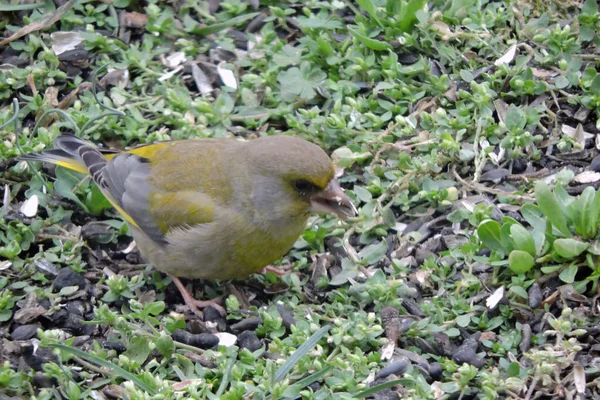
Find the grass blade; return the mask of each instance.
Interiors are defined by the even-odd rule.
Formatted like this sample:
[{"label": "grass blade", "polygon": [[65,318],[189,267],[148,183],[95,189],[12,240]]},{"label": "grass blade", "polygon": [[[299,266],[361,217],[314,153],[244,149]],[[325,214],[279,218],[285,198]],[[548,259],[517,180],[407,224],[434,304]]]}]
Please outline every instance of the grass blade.
[{"label": "grass blade", "polygon": [[233,26],[237,25],[255,17],[261,13],[255,12],[249,14],[241,15],[230,19],[224,22],[213,24],[207,26],[201,27],[195,27],[189,32],[195,35],[204,36],[215,33]]},{"label": "grass blade", "polygon": [[225,370],[223,374],[223,378],[217,391],[216,396],[220,398],[224,393],[230,381],[231,371],[235,363],[236,359],[236,357],[231,357],[228,362],[226,366]]},{"label": "grass blade", "polygon": [[156,395],[157,391],[139,378],[131,373],[116,365],[95,355],[87,353],[78,349],[62,344],[49,344],[48,347],[55,348],[88,361],[109,369],[113,371],[122,378],[133,382],[137,386],[151,395]]},{"label": "grass blade", "polygon": [[414,381],[410,379],[405,378],[382,383],[360,392],[354,395],[354,397],[359,398],[364,398],[378,392],[382,390],[396,385],[403,384],[413,383]]},{"label": "grass blade", "polygon": [[284,379],[289,372],[301,358],[309,352],[329,330],[330,326],[326,325],[314,333],[307,341],[303,343],[277,371],[275,377],[275,382],[278,382]]},{"label": "grass blade", "polygon": [[42,3],[20,4],[4,4],[0,5],[0,12],[12,12],[19,11],[32,10],[37,8],[42,7],[46,4],[42,2]]}]

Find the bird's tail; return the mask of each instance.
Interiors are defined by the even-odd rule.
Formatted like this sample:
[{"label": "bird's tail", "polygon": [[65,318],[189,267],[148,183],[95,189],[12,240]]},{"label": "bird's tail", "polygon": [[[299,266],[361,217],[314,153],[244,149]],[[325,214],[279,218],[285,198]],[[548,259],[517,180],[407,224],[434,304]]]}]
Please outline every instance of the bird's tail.
[{"label": "bird's tail", "polygon": [[36,153],[25,154],[19,157],[20,160],[49,162],[85,174],[89,174],[93,176],[96,173],[106,164],[107,160],[102,154],[97,147],[73,135],[63,134],[57,137],[54,142],[54,148]]}]

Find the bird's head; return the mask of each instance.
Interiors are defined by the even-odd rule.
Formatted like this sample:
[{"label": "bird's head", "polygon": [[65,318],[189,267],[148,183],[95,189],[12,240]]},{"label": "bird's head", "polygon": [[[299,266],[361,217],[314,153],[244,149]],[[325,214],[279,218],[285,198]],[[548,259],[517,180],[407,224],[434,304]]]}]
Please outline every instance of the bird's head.
[{"label": "bird's head", "polygon": [[347,195],[346,195],[335,177],[333,164],[329,156],[318,146],[299,138],[286,136],[269,136],[248,142],[247,149],[251,159],[251,165],[256,169],[252,197],[257,208],[263,213],[267,211],[276,219],[282,219],[298,217],[306,217],[310,212],[330,214],[346,219],[355,216],[358,212]]}]

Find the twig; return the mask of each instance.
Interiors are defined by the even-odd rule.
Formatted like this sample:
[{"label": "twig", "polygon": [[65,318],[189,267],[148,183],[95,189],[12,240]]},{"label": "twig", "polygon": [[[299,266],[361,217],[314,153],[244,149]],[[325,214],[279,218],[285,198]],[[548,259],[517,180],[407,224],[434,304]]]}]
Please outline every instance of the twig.
[{"label": "twig", "polygon": [[525,400],[529,400],[531,397],[536,387],[539,380],[538,376],[534,377],[531,383],[528,391],[524,399]]},{"label": "twig", "polygon": [[510,198],[514,200],[525,201],[534,201],[535,199],[529,196],[523,195],[518,195],[507,192],[497,189],[490,188],[478,183],[466,182],[456,171],[454,167],[452,171],[454,176],[462,185],[467,187],[477,192],[487,193],[492,194],[498,196],[504,196]]},{"label": "twig", "polygon": [[77,356],[72,356],[72,359],[84,367],[89,370],[91,370],[101,375],[106,376],[111,376],[111,372],[103,370],[100,368],[84,360]]}]

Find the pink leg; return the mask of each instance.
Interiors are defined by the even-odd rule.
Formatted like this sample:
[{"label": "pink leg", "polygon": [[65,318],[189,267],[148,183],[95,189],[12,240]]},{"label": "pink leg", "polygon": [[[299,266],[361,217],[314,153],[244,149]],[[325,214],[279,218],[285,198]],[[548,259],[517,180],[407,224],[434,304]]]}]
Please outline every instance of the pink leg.
[{"label": "pink leg", "polygon": [[173,281],[180,292],[187,307],[191,311],[197,315],[199,310],[210,306],[214,308],[219,311],[222,316],[226,316],[226,310],[218,303],[223,303],[221,298],[205,301],[201,301],[194,298],[187,290],[183,284],[180,279],[172,275],[170,275]]},{"label": "pink leg", "polygon": [[291,273],[292,268],[293,270],[293,265],[289,264],[288,265],[282,266],[271,266],[271,265],[264,267],[261,271],[262,274],[269,272],[271,272],[279,276],[282,276]]}]

